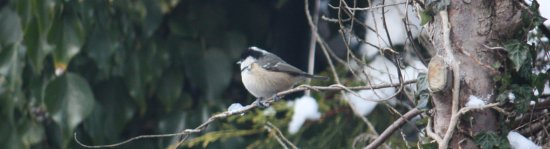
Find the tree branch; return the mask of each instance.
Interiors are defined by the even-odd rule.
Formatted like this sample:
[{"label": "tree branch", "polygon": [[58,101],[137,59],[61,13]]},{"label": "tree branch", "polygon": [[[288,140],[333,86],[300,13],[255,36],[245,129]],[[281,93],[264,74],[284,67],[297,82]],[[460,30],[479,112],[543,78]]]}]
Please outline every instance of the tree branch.
[{"label": "tree branch", "polygon": [[[270,133],[273,133],[280,144],[286,148],[287,148],[286,145],[287,144],[293,149],[298,149],[295,145],[286,138],[279,129],[270,122],[267,122],[266,125],[266,127]],[[274,130],[275,132],[271,131]]]},{"label": "tree branch", "polygon": [[[315,57],[316,49],[317,31],[318,18],[319,10],[319,0],[314,0],[313,12],[310,16],[309,9],[309,5],[308,0],[304,0],[305,4],[305,9],[308,20],[311,20],[310,25],[311,32],[310,36],[309,48],[308,67],[308,71],[306,71],[310,74],[313,74],[314,72]],[[310,96],[310,91],[306,91],[305,95]],[[312,79],[308,79],[306,84],[310,84],[311,80]]]},{"label": "tree branch", "polygon": [[[142,135],[135,137],[129,139],[121,142],[107,145],[87,145],[82,143],[78,140],[76,131],[74,134],[74,138],[76,142],[83,147],[90,148],[101,148],[116,147],[139,139],[152,138],[172,137],[174,136],[187,135],[195,133],[201,132],[206,129],[208,125],[219,119],[223,119],[233,115],[241,114],[252,110],[258,107],[256,101],[255,102],[235,111],[227,111],[213,115],[206,121],[197,127],[193,129],[186,129],[181,132],[169,134],[147,135]],[[347,87],[345,88],[341,87],[341,85],[321,86],[315,86],[303,85],[284,91],[280,92],[275,95],[279,96],[283,96],[288,94],[307,90],[322,91],[343,91],[348,89],[350,90],[375,89],[385,88],[399,86],[403,84],[407,84],[416,83],[417,80],[410,80],[402,83],[388,84],[384,84],[364,86]],[[271,97],[266,99],[266,103],[270,104],[275,101]]]},{"label": "tree branch", "polygon": [[386,128],[382,134],[371,143],[367,146],[366,145],[365,149],[374,149],[376,148],[387,140],[396,130],[402,126],[409,120],[419,114],[423,112],[417,108],[413,108],[391,124],[391,125]]}]

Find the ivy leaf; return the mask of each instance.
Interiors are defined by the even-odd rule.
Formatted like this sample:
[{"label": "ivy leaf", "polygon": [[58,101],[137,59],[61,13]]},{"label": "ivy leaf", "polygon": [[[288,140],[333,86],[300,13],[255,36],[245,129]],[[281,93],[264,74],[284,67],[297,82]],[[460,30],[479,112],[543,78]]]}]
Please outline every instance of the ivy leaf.
[{"label": "ivy leaf", "polygon": [[160,6],[159,1],[155,0],[143,0],[142,2],[145,6],[146,14],[144,18],[143,19],[143,30],[148,38],[149,37],[150,37],[158,27],[159,25],[162,21],[163,15]]},{"label": "ivy leaf", "polygon": [[503,138],[495,133],[496,132],[482,132],[474,136],[474,140],[478,146],[479,145],[482,149],[489,149],[496,148],[503,149],[510,148],[507,139]]},{"label": "ivy leaf", "polygon": [[433,143],[420,144],[420,149],[437,149],[438,147],[437,143],[433,142]]},{"label": "ivy leaf", "polygon": [[73,57],[80,52],[84,42],[84,36],[85,32],[82,25],[76,16],[69,14],[61,16],[61,18],[57,19],[54,23],[51,30],[48,35],[48,39],[51,44],[54,45],[53,58],[54,56],[55,66],[56,70],[60,70],[64,72],[68,64]]},{"label": "ivy leaf", "polygon": [[10,135],[0,135],[0,146],[2,146],[2,148],[25,148],[23,142],[20,138],[21,138],[19,134],[18,132],[17,134],[17,129],[10,123],[6,122],[2,122],[1,124],[0,122],[0,132],[2,132],[2,134],[12,134]]},{"label": "ivy leaf", "polygon": [[32,146],[30,145],[35,144],[43,140],[44,131],[44,127],[39,123],[32,121],[26,121],[22,126],[22,134],[21,139],[22,137],[22,142],[27,146]]},{"label": "ivy leaf", "polygon": [[206,97],[210,99],[217,97],[219,97],[229,84],[232,75],[231,71],[232,67],[231,67],[234,63],[231,62],[228,55],[217,49],[210,49],[204,53],[204,63],[203,67],[205,67],[206,80],[207,88],[207,93]]},{"label": "ivy leaf", "polygon": [[177,69],[173,69],[176,71],[172,71],[165,73],[161,79],[160,85],[158,88],[158,97],[160,101],[164,106],[164,109],[168,112],[169,112],[173,109],[174,105],[181,96],[184,83],[183,73],[182,73]]},{"label": "ivy leaf", "polygon": [[429,83],[428,85],[427,77],[426,73],[419,73],[417,79],[418,80],[417,85],[417,92],[418,90],[417,99],[417,105],[416,107],[420,109],[428,109],[429,107],[428,102],[429,104],[430,93],[428,87]]},{"label": "ivy leaf", "polygon": [[106,72],[112,67],[110,61],[111,63],[112,56],[116,50],[121,44],[117,42],[118,40],[118,34],[112,32],[108,29],[103,29],[96,26],[91,32],[86,42],[86,45],[84,45],[86,53],[92,58],[97,65],[100,70]]},{"label": "ivy leaf", "polygon": [[103,98],[98,98],[92,113],[83,123],[83,127],[86,132],[90,136],[93,143],[96,144],[104,144],[109,143],[113,140],[118,140],[122,131],[123,131],[129,120],[135,115],[137,108],[132,102],[131,98],[127,91],[128,90],[121,79],[110,79],[103,82],[94,87],[94,92],[97,97],[101,97]]},{"label": "ivy leaf", "polygon": [[508,56],[510,60],[514,63],[514,67],[516,71],[519,71],[522,65],[528,61],[526,61],[528,57],[529,48],[527,45],[516,40],[514,40],[509,43],[505,45],[505,47],[508,52]]},{"label": "ivy leaf", "polygon": [[531,100],[534,99],[534,96],[532,92],[533,89],[531,87],[527,86],[519,86],[515,84],[514,83],[511,87],[511,91],[516,97],[514,101],[514,106],[519,113],[522,113],[527,112],[529,105]]},{"label": "ivy leaf", "polygon": [[0,45],[6,45],[18,43],[23,39],[23,32],[21,28],[21,22],[20,18],[17,13],[8,7],[5,7],[0,10]]},{"label": "ivy leaf", "polygon": [[40,73],[42,70],[46,56],[52,52],[53,48],[50,44],[48,44],[45,34],[40,34],[39,27],[39,26],[36,20],[32,20],[27,29],[26,30],[23,42],[24,42],[25,46],[27,46],[28,50],[27,49],[29,59],[32,65],[31,65],[35,72],[36,73]]},{"label": "ivy leaf", "polygon": [[426,0],[425,4],[427,5],[427,9],[433,10],[434,11],[438,11],[445,10],[450,4],[450,0]]},{"label": "ivy leaf", "polygon": [[37,21],[37,24],[39,27],[40,34],[47,34],[53,24],[56,13],[58,12],[60,7],[59,3],[55,0],[33,0],[31,3],[32,8],[31,10]]},{"label": "ivy leaf", "polygon": [[420,24],[421,25],[423,26],[424,25],[433,20],[433,15],[429,15],[433,13],[427,10],[422,10],[424,11],[421,11],[418,13],[421,21]]},{"label": "ivy leaf", "polygon": [[55,123],[60,127],[63,140],[63,146],[67,146],[74,130],[82,121],[92,113],[95,102],[92,92],[89,85],[86,80],[78,75],[70,73],[58,77],[49,83],[46,87],[44,101],[47,109]]},{"label": "ivy leaf", "polygon": [[229,49],[230,54],[229,54],[231,59],[238,59],[243,51],[246,49],[247,44],[247,40],[246,36],[239,32],[232,31],[225,34],[224,44],[227,48],[228,51]]}]

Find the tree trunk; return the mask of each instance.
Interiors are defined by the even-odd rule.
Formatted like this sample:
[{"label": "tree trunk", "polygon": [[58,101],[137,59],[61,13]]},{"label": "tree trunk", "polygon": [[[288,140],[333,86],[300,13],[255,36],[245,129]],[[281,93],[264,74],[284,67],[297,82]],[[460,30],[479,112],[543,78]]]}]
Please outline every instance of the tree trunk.
[{"label": "tree trunk", "polygon": [[[455,62],[459,63],[459,76],[451,76],[454,77],[460,77],[459,107],[463,107],[470,96],[475,96],[481,98],[487,103],[491,103],[495,101],[496,97],[496,82],[492,79],[500,73],[491,66],[498,61],[504,61],[507,56],[500,54],[502,49],[488,49],[484,45],[491,47],[502,47],[504,42],[515,37],[524,37],[525,33],[521,33],[521,29],[524,25],[522,21],[522,12],[520,6],[513,0],[499,0],[495,1],[491,0],[452,0],[447,9],[450,27],[450,34],[451,52],[455,58]],[[476,134],[482,131],[493,131],[498,129],[497,113],[491,110],[484,110],[480,111],[474,111],[467,117],[461,118],[453,135],[449,143],[449,147],[456,148],[477,148],[472,138]],[[446,85],[451,86],[440,92],[432,93],[434,108],[434,132],[442,138],[446,132],[451,118],[452,92],[452,85]],[[445,58],[450,54],[445,52],[443,28],[441,15],[434,16],[434,21],[427,25],[427,30],[423,36],[427,36],[431,39],[431,43],[427,43],[426,47],[434,47],[431,50],[437,51],[437,55]],[[452,84],[452,81],[447,81],[447,84]],[[452,66],[451,63],[446,66]]]}]

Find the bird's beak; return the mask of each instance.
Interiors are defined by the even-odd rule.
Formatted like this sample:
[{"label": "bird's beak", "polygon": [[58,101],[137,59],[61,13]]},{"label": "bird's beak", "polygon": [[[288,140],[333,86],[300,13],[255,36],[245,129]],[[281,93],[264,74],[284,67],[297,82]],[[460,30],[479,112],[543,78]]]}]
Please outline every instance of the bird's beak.
[{"label": "bird's beak", "polygon": [[241,64],[242,62],[240,59],[239,62],[238,60],[236,64]]}]

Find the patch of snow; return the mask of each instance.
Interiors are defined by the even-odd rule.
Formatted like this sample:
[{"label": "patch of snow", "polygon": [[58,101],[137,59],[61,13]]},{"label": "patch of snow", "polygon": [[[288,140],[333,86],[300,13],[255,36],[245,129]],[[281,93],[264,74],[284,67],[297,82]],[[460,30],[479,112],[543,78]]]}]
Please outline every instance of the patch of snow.
[{"label": "patch of snow", "polygon": [[321,113],[318,110],[318,105],[315,99],[309,96],[304,96],[297,99],[296,100],[294,106],[294,113],[288,127],[288,130],[290,134],[295,134],[301,127],[306,120],[317,120],[321,117]]},{"label": "patch of snow", "polygon": [[[541,16],[545,18],[550,19],[550,1],[548,0],[538,0],[536,1],[540,4],[539,9]],[[547,26],[550,25],[550,21],[548,20],[547,20],[543,23]]]},{"label": "patch of snow", "polygon": [[[239,103],[235,103],[231,104],[228,108],[228,110],[231,114],[232,113],[236,112],[242,109],[244,107]],[[245,114],[243,113],[241,113],[241,116]]]},{"label": "patch of snow", "polygon": [[542,149],[542,147],[535,144],[535,143],[516,132],[512,131],[510,131],[507,136],[507,140],[508,139],[512,149]]},{"label": "patch of snow", "polygon": [[516,98],[516,97],[514,93],[510,92],[508,94],[508,98],[512,103]]},{"label": "patch of snow", "polygon": [[470,95],[468,99],[468,102],[464,105],[467,107],[479,108],[480,107],[486,105],[486,104],[481,98],[471,95]]},{"label": "patch of snow", "polygon": [[[418,36],[420,28],[420,21],[413,11],[413,7],[409,6],[406,10],[406,5],[401,4],[399,5],[389,6],[385,8],[385,12],[384,12],[389,35],[394,45],[404,44],[407,40],[407,36],[404,24],[402,21],[406,14],[408,14],[409,27],[414,38]],[[382,14],[381,9],[376,9],[372,11],[368,11],[365,15],[365,24],[374,29],[379,32],[378,33],[368,30],[366,34],[366,42],[373,44],[381,48],[389,47],[389,42],[385,33],[386,31],[383,24],[382,18]],[[361,54],[366,56],[371,57],[375,55],[379,52],[377,48],[367,44],[362,44],[360,50],[361,48]],[[384,3],[391,4],[403,2],[406,2],[406,0],[388,0]],[[373,6],[381,5],[382,0],[373,0]]]},{"label": "patch of snow", "polygon": [[542,94],[550,94],[550,85],[548,80],[545,84],[545,86],[543,90]]},{"label": "patch of snow", "polygon": [[[368,90],[363,90],[363,91],[356,92],[356,94],[351,93],[347,93],[343,95],[343,98],[347,100],[347,102],[349,102],[352,107],[353,105],[355,110],[356,109],[359,114],[366,116],[376,107],[377,103],[377,102],[365,100],[365,99],[362,98],[371,97],[372,97],[373,93],[370,89],[369,91],[371,92],[366,92]],[[361,96],[362,97],[357,96],[357,94]]]}]

